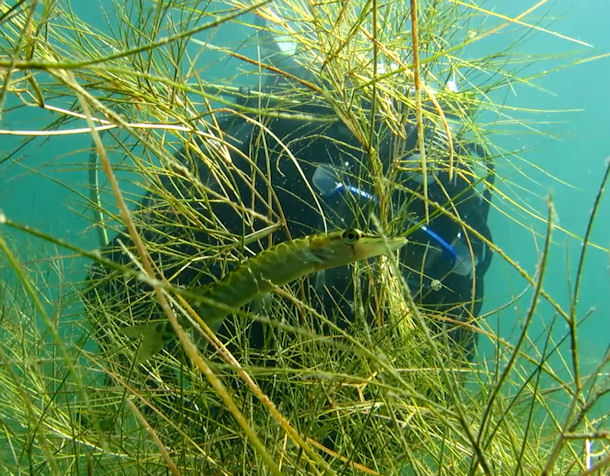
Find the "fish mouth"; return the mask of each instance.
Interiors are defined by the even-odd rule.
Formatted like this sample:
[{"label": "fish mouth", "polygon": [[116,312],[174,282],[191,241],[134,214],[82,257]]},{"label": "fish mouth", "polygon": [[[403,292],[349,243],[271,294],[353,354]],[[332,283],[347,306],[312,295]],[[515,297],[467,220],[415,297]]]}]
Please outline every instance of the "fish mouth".
[{"label": "fish mouth", "polygon": [[390,251],[394,251],[402,247],[408,243],[408,239],[405,237],[395,237],[393,238],[389,238],[385,240],[384,239],[384,244]]},{"label": "fish mouth", "polygon": [[398,249],[407,244],[408,240],[406,237],[378,237],[380,236],[374,238],[375,246],[382,247],[386,252],[386,250],[390,251],[394,251]]},{"label": "fish mouth", "polygon": [[364,237],[362,243],[359,244],[360,249],[360,253],[356,253],[361,256],[356,259],[372,258],[373,257],[383,255],[396,250],[407,244],[408,240],[404,237],[393,237],[389,238],[377,237],[372,237],[368,238]]}]

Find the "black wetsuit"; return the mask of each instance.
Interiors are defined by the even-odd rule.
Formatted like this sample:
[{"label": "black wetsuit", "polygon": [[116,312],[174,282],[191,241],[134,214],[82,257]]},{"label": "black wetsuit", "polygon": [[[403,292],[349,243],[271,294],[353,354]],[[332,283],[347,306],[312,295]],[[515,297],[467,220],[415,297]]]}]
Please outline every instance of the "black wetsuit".
[{"label": "black wetsuit", "polygon": [[[370,178],[371,163],[368,155],[341,121],[320,103],[290,106],[286,111],[296,115],[264,120],[265,130],[238,115],[221,117],[219,123],[227,141],[234,146],[230,162],[216,158],[213,172],[202,157],[211,155],[210,144],[197,141],[176,155],[177,160],[189,170],[189,174],[162,177],[160,183],[172,195],[188,203],[203,225],[198,227],[174,211],[171,205],[150,193],[141,205],[142,219],[155,227],[142,232],[146,241],[154,244],[152,258],[173,283],[188,286],[204,284],[228,271],[210,260],[188,261],[199,254],[203,244],[219,245],[223,238],[213,232],[219,229],[241,236],[267,225],[233,204],[240,203],[275,222],[285,220],[283,226],[272,235],[274,243],[324,230],[318,203],[322,205],[328,229],[350,226],[367,227],[370,212],[378,213],[378,203],[354,193],[337,194],[329,198],[320,193],[312,183],[313,174],[322,163],[335,167],[352,187],[374,197],[374,188]],[[477,263],[474,273],[464,275],[451,272],[453,264],[429,235],[419,228],[425,215],[423,202],[414,195],[424,193],[415,175],[403,170],[395,176],[398,184],[393,193],[389,220],[394,223],[392,232],[400,234],[410,228],[409,244],[401,250],[400,258],[404,276],[416,303],[433,314],[442,314],[458,321],[465,321],[478,316],[483,298],[483,276],[488,268],[491,254],[484,243],[450,217],[430,207],[431,219],[427,227],[448,242],[460,234],[469,238]],[[457,211],[462,221],[491,241],[487,218],[491,196],[488,188],[475,187],[457,174],[451,182],[446,173],[440,173],[428,186],[428,198],[451,211]],[[84,294],[93,308],[96,301],[119,312],[127,306],[140,323],[159,312],[153,299],[142,299],[142,294],[151,289],[134,278],[111,272],[99,265],[93,265],[90,277],[95,285]],[[327,309],[335,308],[345,322],[351,319],[352,278],[346,267],[326,272],[325,288],[316,304]],[[382,166],[386,171],[396,163],[396,145],[400,141],[401,158],[411,155],[415,148],[415,125],[407,121],[406,140],[397,139],[379,126],[378,141]],[[469,351],[473,348],[474,337],[471,331],[444,321],[431,319],[436,329],[449,328],[448,336]],[[456,154],[462,157],[470,156],[483,163],[489,172],[487,182],[493,181],[493,169],[478,146],[456,140]],[[132,244],[127,234],[123,231],[103,251],[109,258],[122,263],[129,263],[129,256],[119,248],[118,239],[128,248]],[[193,176],[225,199],[202,193],[200,187],[193,186]],[[94,317],[94,332],[102,342],[104,324]],[[468,173],[470,165],[464,160],[456,162],[456,169]],[[260,328],[254,326],[252,341],[260,346]],[[310,121],[302,117],[304,113],[325,118],[321,121]],[[274,195],[270,197],[269,182]]]}]

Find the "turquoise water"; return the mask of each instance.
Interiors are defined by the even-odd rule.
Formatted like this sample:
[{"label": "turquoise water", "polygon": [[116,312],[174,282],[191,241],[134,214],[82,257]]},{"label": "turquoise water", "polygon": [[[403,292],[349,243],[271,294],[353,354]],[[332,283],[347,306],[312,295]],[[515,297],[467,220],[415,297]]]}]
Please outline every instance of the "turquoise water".
[{"label": "turquoise water", "polygon": [[[570,300],[583,236],[610,150],[609,142],[610,94],[607,80],[610,76],[610,57],[599,60],[567,67],[534,80],[534,85],[541,89],[518,85],[503,94],[507,104],[533,109],[559,111],[545,114],[519,113],[520,117],[549,123],[538,126],[551,137],[537,135],[499,136],[496,142],[509,150],[521,149],[520,155],[541,170],[516,162],[512,171],[507,167],[509,179],[526,190],[518,192],[541,213],[545,213],[545,199],[551,196],[559,226],[577,235],[573,237],[559,230],[553,231],[553,245],[543,287],[564,307]],[[610,2],[587,0],[581,2],[561,1],[549,2],[547,15],[530,18],[529,22],[540,21],[539,25],[559,33],[590,43],[593,47],[586,47],[540,32],[517,46],[517,51],[533,55],[567,51],[577,59],[610,53],[610,31],[605,24],[610,14]],[[584,368],[590,372],[602,360],[610,342],[610,261],[607,253],[591,247],[587,252],[585,271],[578,307],[578,315],[582,317],[592,309],[592,315],[581,325],[580,344]],[[508,219],[497,213],[489,219],[495,242],[527,270],[533,273],[539,250],[543,245],[542,236],[534,240],[531,231],[516,226]],[[514,275],[497,256],[486,278],[486,296],[491,300],[498,296],[502,300],[519,290],[514,287]],[[592,242],[606,248],[610,245],[610,196],[605,195],[591,237]],[[533,334],[543,333],[555,316],[550,307],[543,304],[539,308]],[[516,14],[531,6],[532,2],[500,2],[504,13]],[[515,314],[509,308],[502,314],[503,329],[510,329]],[[551,69],[548,64],[534,62],[526,71],[531,74]],[[567,329],[560,317],[554,330],[557,336],[562,335]],[[535,232],[544,233],[544,224],[527,221]],[[530,302],[526,299],[519,307],[518,315],[523,315],[523,307]],[[518,171],[520,164],[528,176],[521,176]],[[484,47],[494,48],[494,40]],[[503,41],[496,39],[500,48]]]},{"label": "turquoise water", "polygon": [[[564,306],[568,303],[580,249],[580,243],[610,149],[608,145],[610,114],[610,91],[608,85],[610,74],[610,57],[599,60],[570,66],[533,80],[533,86],[513,84],[513,88],[497,91],[495,99],[509,105],[532,109],[558,111],[544,113],[520,112],[515,114],[523,119],[540,122],[539,129],[548,135],[528,134],[521,128],[515,133],[494,136],[495,143],[505,149],[517,152],[519,157],[500,165],[500,175],[508,181],[500,188],[515,193],[544,216],[546,197],[551,194],[559,225],[576,236],[571,236],[559,230],[554,230],[552,251],[544,284],[546,290]],[[81,190],[88,179],[84,164],[88,159],[90,139],[86,134],[37,140],[0,167],[0,208],[9,217],[65,239],[84,248],[94,248],[97,236],[89,229],[90,218],[82,203],[68,187],[73,186]],[[610,16],[610,3],[601,0],[573,1],[551,1],[527,20],[540,26],[591,43],[592,47],[582,46],[543,32],[527,35],[524,42],[521,37],[526,29],[513,28],[471,46],[473,52],[502,50],[516,41],[515,51],[534,55],[560,51],[568,54],[564,58],[552,63],[532,61],[524,70],[528,75],[551,70],[553,66],[610,52],[610,32],[605,23]],[[588,252],[578,309],[581,316],[591,309],[596,309],[581,327],[581,352],[585,370],[592,370],[606,352],[610,331],[610,276],[608,254],[592,247]],[[523,214],[526,227],[517,225],[502,213],[493,213],[489,221],[496,243],[530,273],[534,273],[543,239],[544,224]],[[486,278],[486,309],[493,309],[520,292],[524,285],[512,268],[496,256]],[[5,114],[0,129],[36,129],[47,124],[50,114],[34,108],[29,115]],[[499,323],[502,335],[510,336],[528,304],[527,296],[489,321]],[[610,246],[610,198],[605,196],[592,236],[592,242],[605,248]],[[507,2],[487,2],[486,6],[508,15],[514,15],[530,7],[532,2],[521,1]],[[555,316],[549,305],[541,304],[535,319],[533,336],[543,332]],[[82,279],[85,272],[82,261],[66,261],[68,274]],[[18,146],[20,138],[0,136],[2,155]],[[553,330],[559,338],[567,329],[559,318]],[[22,249],[37,245],[24,243],[22,235],[19,239]],[[64,250],[47,250],[53,254]],[[496,197],[496,205],[503,203]]]}]

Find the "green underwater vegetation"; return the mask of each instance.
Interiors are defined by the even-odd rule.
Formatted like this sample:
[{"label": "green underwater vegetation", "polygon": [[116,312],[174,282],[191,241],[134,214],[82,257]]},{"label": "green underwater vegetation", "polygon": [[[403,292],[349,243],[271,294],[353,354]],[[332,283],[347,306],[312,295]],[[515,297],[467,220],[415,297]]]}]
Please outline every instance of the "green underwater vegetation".
[{"label": "green underwater vegetation", "polygon": [[[92,19],[66,0],[0,2],[0,137],[3,142],[0,171],[17,166],[65,188],[83,231],[77,238],[52,227],[35,227],[0,209],[0,466],[9,474],[540,474],[603,474],[610,464],[610,433],[607,416],[610,360],[608,349],[595,365],[584,364],[580,325],[593,315],[578,305],[590,253],[607,257],[610,250],[591,239],[610,168],[609,162],[582,230],[564,230],[555,219],[552,197],[541,210],[527,203],[527,192],[514,176],[541,167],[496,144],[498,136],[522,133],[543,135],[544,110],[520,109],[497,99],[515,84],[537,88],[538,73],[529,73],[527,63],[548,62],[550,68],[569,68],[569,60],[553,54],[534,58],[512,51],[474,47],[515,28],[523,42],[535,34],[553,36],[573,48],[584,44],[543,26],[537,14],[543,0],[515,17],[496,13],[482,2],[450,0],[307,2],[303,0],[200,2],[196,0],[100,2]],[[448,286],[446,280],[429,279],[425,261],[405,264],[405,256],[393,251],[328,273],[314,273],[258,296],[251,304],[234,310],[217,336],[193,303],[199,291],[280,242],[351,225],[387,240],[400,235],[413,243],[422,229],[436,246],[420,252],[440,260],[444,252],[464,248],[445,276],[466,276],[473,284],[462,301],[434,307],[405,276],[431,281],[429,294]],[[469,200],[533,233],[537,263],[529,267],[495,243],[459,208]],[[581,242],[575,271],[565,277],[568,297],[547,291],[549,259],[559,233]],[[502,303],[480,303],[475,273],[489,253],[511,271],[512,286]],[[154,323],[170,324],[172,342],[146,360],[137,358],[142,341],[131,330]],[[49,170],[28,164],[28,149],[45,152],[51,138],[67,138],[76,144]],[[434,236],[434,223],[453,223],[465,240],[448,244]],[[324,185],[351,190],[336,207],[324,207]],[[357,164],[354,168],[329,167],[325,154]],[[447,177],[442,201],[432,194],[441,177]],[[65,171],[78,171],[81,181],[65,181]],[[34,113],[33,128],[15,120]],[[322,156],[310,160],[306,152],[316,147]],[[452,195],[450,184],[468,184]],[[543,319],[543,332],[533,324]]]}]

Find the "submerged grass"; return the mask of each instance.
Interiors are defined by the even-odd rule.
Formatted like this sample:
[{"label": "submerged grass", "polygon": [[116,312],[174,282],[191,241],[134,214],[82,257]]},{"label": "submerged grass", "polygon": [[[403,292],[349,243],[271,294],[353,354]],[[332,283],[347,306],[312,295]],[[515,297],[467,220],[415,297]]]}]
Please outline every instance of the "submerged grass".
[{"label": "submerged grass", "polygon": [[[52,118],[39,130],[1,130],[25,138],[0,159],[6,167],[41,136],[89,134],[93,143],[90,159],[77,164],[88,172],[89,186],[71,189],[96,228],[100,249],[119,231],[118,252],[103,254],[0,215],[0,298],[0,460],[9,473],[76,474],[320,474],[601,474],[610,462],[608,425],[602,406],[609,390],[607,353],[592,372],[582,373],[578,325],[585,319],[576,306],[586,266],[591,231],[608,176],[608,168],[590,216],[569,305],[545,291],[545,274],[554,232],[563,232],[554,221],[552,202],[546,211],[533,209],[493,167],[464,153],[464,143],[475,143],[498,163],[510,159],[487,139],[512,124],[536,132],[536,124],[511,119],[512,110],[494,102],[494,92],[515,82],[531,83],[535,78],[520,71],[525,58],[502,51],[473,59],[466,48],[507,27],[559,35],[527,22],[527,13],[509,18],[467,2],[414,2],[413,16],[405,2],[349,2],[312,5],[298,0],[252,3],[227,0],[223,2],[114,2],[100,13],[106,24],[94,26],[79,18],[67,2],[43,1],[0,4],[2,113],[5,118],[44,108]],[[489,246],[519,274],[530,303],[513,321],[522,323],[517,336],[508,337],[494,328],[494,319],[520,297],[478,318],[459,320],[419,305],[394,256],[353,266],[353,317],[346,325],[344,295],[330,308],[312,279],[281,288],[256,307],[237,311],[222,340],[208,334],[189,305],[188,284],[219,278],[237,262],[269,247],[279,232],[291,237],[286,205],[278,199],[271,171],[288,163],[302,176],[301,150],[321,138],[365,165],[368,175],[355,177],[380,200],[376,217],[356,207],[357,223],[381,234],[410,234],[415,227],[395,198],[424,200],[429,217],[450,216],[470,236],[489,241],[457,213],[458,196],[441,203],[428,199],[426,188],[411,191],[400,179],[401,171],[419,168],[424,177],[447,171],[503,199],[494,209],[529,227],[529,220],[545,223],[537,270],[532,275],[506,252],[490,242]],[[180,340],[139,367],[134,364],[136,345],[120,329],[154,315],[169,319]],[[491,359],[464,359],[447,330],[456,328],[473,332],[494,351]],[[384,149],[385,132],[405,139],[405,123],[416,124],[420,155],[417,165],[404,160],[400,141]],[[63,264],[84,257],[106,273],[72,276]],[[551,316],[547,332],[537,336],[530,323],[541,311]],[[308,206],[331,227],[341,220],[315,201]],[[256,139],[245,146],[244,137],[228,131],[243,123]],[[278,138],[272,125],[285,120],[295,132]],[[483,110],[497,115],[491,126],[483,127],[476,119]],[[313,122],[321,128],[301,143],[298,134]],[[444,134],[442,144],[426,140],[426,127]],[[219,187],[199,176],[201,162],[212,172]],[[31,260],[20,253],[26,241],[36,239]],[[329,132],[337,120],[346,128],[344,138]],[[214,212],[221,209],[240,218],[233,224]],[[262,325],[264,346],[252,344]],[[244,40],[227,39],[227,31],[239,31]],[[43,258],[58,251],[71,254],[51,260]],[[390,168],[382,162],[388,152],[395,158]],[[198,270],[185,284],[185,269]],[[200,322],[189,331],[179,324]],[[567,322],[563,334],[554,330]]]}]

